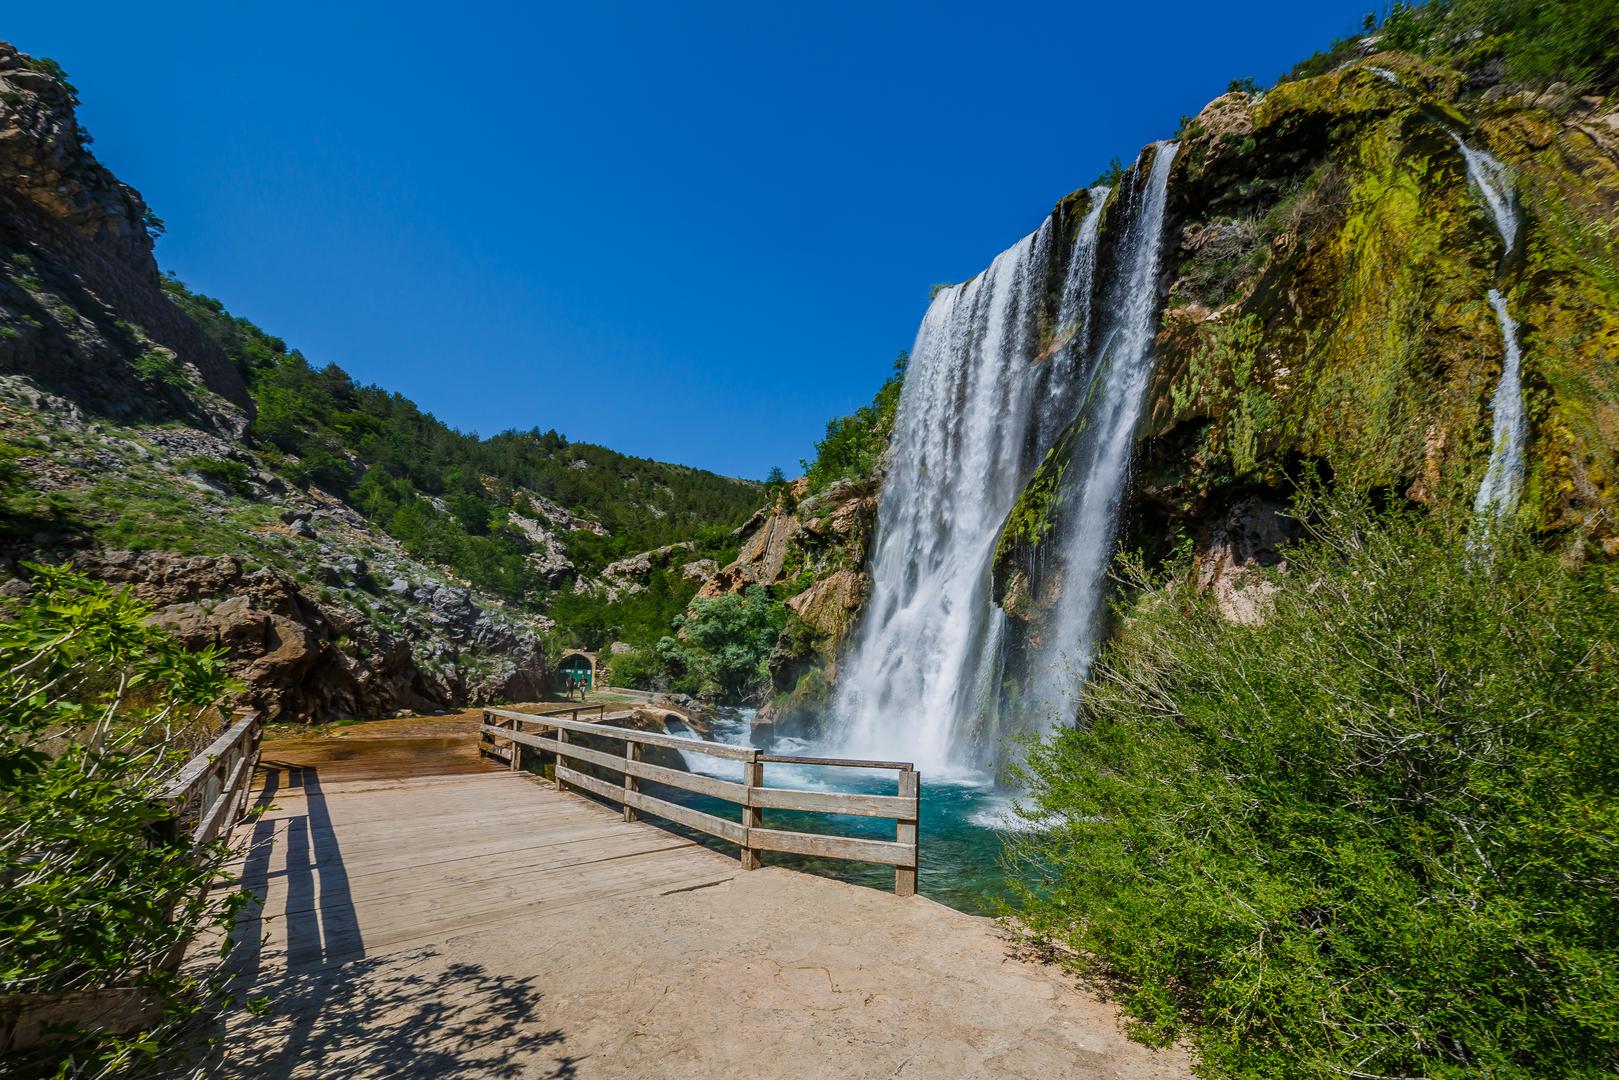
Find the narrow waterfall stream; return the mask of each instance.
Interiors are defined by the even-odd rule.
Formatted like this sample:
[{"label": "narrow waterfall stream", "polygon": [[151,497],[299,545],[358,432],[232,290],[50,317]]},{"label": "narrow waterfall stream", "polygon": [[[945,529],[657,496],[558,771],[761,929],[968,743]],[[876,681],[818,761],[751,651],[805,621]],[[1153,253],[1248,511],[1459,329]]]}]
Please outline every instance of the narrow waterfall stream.
[{"label": "narrow waterfall stream", "polygon": [[[1502,373],[1492,400],[1492,448],[1486,472],[1475,497],[1474,514],[1503,518],[1512,515],[1518,504],[1524,482],[1527,423],[1521,380],[1521,352],[1517,324],[1510,314],[1504,295],[1495,287],[1487,294],[1500,328],[1504,349]],[[1504,244],[1503,262],[1512,255],[1521,225],[1513,202],[1511,175],[1503,164],[1488,153],[1470,147],[1454,130],[1451,135],[1464,158],[1470,182],[1484,199]]]},{"label": "narrow waterfall stream", "polygon": [[1053,554],[1061,563],[1059,587],[1031,663],[1022,711],[1028,726],[1044,731],[1072,715],[1093,655],[1132,446],[1151,372],[1159,301],[1157,286],[1168,178],[1178,146],[1173,142],[1158,144],[1147,183],[1138,194],[1122,244],[1125,258],[1108,294],[1108,319],[1090,368],[1092,388],[1085,398],[1086,427],[1075,443],[1059,494],[1058,535]]}]

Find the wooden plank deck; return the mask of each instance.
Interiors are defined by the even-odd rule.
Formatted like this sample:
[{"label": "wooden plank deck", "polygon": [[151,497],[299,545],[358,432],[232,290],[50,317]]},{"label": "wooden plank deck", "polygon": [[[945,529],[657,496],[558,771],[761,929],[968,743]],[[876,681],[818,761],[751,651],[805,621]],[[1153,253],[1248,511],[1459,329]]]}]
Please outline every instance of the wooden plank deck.
[{"label": "wooden plank deck", "polygon": [[260,939],[258,967],[290,974],[391,949],[436,942],[470,929],[481,930],[625,897],[718,885],[740,871],[738,863],[693,841],[645,823],[627,821],[582,798],[561,796],[529,777],[477,759],[470,735],[452,739],[350,740],[267,745],[255,801],[273,807],[242,830],[244,857],[233,867],[264,904],[243,925],[243,942]]},{"label": "wooden plank deck", "polygon": [[380,724],[336,738],[266,743],[258,801],[273,808],[237,832],[246,845],[239,872],[265,902],[243,918],[233,961],[239,993],[268,1002],[264,1015],[234,1014],[215,1073],[243,1077],[1064,1077],[1155,1080],[1188,1075],[1184,1054],[1143,1049],[1124,1038],[1111,1011],[1050,967],[1014,959],[990,923],[937,905],[775,868],[742,873],[737,860],[536,779],[478,759],[475,716],[403,730]]}]

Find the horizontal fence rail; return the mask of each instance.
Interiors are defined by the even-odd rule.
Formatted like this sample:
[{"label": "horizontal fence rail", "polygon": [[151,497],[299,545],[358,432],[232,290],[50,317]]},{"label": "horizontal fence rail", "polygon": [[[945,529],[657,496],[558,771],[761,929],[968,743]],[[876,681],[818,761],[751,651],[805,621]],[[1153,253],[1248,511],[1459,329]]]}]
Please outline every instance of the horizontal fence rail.
[{"label": "horizontal fence rail", "polygon": [[[198,846],[213,840],[242,813],[259,753],[263,722],[256,712],[234,722],[214,741],[177,770],[154,798],[163,812],[147,842],[156,845],[172,845],[187,840]],[[55,1037],[57,1028],[76,1024],[122,1035],[148,1028],[163,1017],[162,1001],[146,985],[126,980],[118,985],[69,991],[0,995],[0,1062],[7,1055],[27,1050]],[[173,972],[181,963],[189,941],[183,940],[150,964],[150,970]]]},{"label": "horizontal fence rail", "polygon": [[158,799],[168,811],[166,829],[169,840],[187,836],[196,845],[214,840],[225,825],[239,815],[250,785],[254,766],[258,759],[263,727],[262,716],[253,712],[234,723],[207,747],[180,768],[160,793]]},{"label": "horizontal fence rail", "polygon": [[[743,869],[758,868],[761,852],[768,851],[894,865],[896,895],[915,895],[918,858],[919,774],[910,763],[768,755],[761,750],[578,720],[579,708],[536,714],[488,707],[480,731],[480,749],[520,770],[525,748],[555,754],[555,780],[559,791],[568,785],[621,804],[626,822],[645,812],[739,845]],[[770,762],[891,770],[897,773],[897,794],[886,795],[770,788],[763,785],[763,766]],[[894,841],[767,829],[761,823],[764,808],[891,819],[897,823]],[[725,780],[641,761],[641,748],[647,745],[742,762],[742,782]],[[743,809],[741,824],[642,792],[644,780],[735,803]],[[569,741],[569,734],[594,736],[624,743],[621,755]],[[621,785],[573,768],[581,762],[622,774]],[[590,710],[605,718],[604,706]]]}]

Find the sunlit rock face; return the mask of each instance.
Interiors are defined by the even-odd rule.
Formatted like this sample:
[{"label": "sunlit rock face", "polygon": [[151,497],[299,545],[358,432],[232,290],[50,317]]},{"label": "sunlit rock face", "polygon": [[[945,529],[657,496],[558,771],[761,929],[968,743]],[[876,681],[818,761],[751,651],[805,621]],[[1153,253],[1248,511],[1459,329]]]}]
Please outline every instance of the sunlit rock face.
[{"label": "sunlit rock face", "polygon": [[210,339],[167,300],[153,255],[147,208],[137,192],[120,182],[96,161],[76,117],[76,98],[49,67],[0,42],[0,326],[0,373],[27,375],[37,386],[91,411],[116,419],[183,419],[233,436],[243,433],[253,408],[239,374]]}]

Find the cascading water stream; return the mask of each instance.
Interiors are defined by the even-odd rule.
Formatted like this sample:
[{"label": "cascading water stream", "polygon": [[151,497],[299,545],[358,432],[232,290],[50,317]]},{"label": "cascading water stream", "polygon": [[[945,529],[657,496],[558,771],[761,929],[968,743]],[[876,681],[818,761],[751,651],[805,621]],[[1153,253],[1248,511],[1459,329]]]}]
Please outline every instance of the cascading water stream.
[{"label": "cascading water stream", "polygon": [[[1474,514],[1506,518],[1516,509],[1524,481],[1527,422],[1521,383],[1521,352],[1517,326],[1500,291],[1492,287],[1487,294],[1500,328],[1505,350],[1501,377],[1492,400],[1492,449],[1486,472],[1475,497]],[[1503,260],[1513,252],[1521,225],[1512,198],[1511,176],[1506,167],[1491,155],[1468,146],[1454,130],[1450,133],[1464,158],[1469,178],[1489,209],[1505,246]]]},{"label": "cascading water stream", "polygon": [[1037,447],[1042,453],[1073,419],[1078,406],[1077,395],[1083,388],[1084,365],[1088,357],[1092,324],[1092,300],[1100,219],[1110,191],[1108,187],[1099,185],[1089,190],[1090,206],[1077,232],[1061,291],[1052,343],[1045,352],[1050,358],[1049,374],[1041,391]]},{"label": "cascading water stream", "polygon": [[1043,288],[1052,223],[1049,217],[1038,230],[998,256],[983,275],[940,292],[925,315],[912,352],[890,447],[890,465],[880,503],[878,536],[871,564],[873,588],[850,652],[841,666],[832,714],[838,752],[857,757],[911,759],[933,776],[961,772],[964,762],[955,745],[958,725],[980,706],[1004,618],[987,593],[987,569],[999,529],[1021,484],[1035,379],[1033,326]]},{"label": "cascading water stream", "polygon": [[1026,724],[1042,731],[1072,715],[1092,657],[1133,441],[1152,370],[1158,296],[1158,277],[1168,177],[1179,145],[1171,142],[1157,144],[1148,180],[1140,188],[1122,245],[1126,256],[1109,294],[1109,320],[1096,348],[1084,410],[1086,425],[1072,449],[1073,454],[1059,489],[1058,531],[1052,554],[1059,563],[1061,577],[1051,610],[1044,614],[1040,645],[1034,651],[1020,709]]},{"label": "cascading water stream", "polygon": [[1083,592],[1061,625],[1078,633],[1097,610],[1134,432],[1150,370],[1160,245],[1168,176],[1178,146],[1161,142],[1137,177],[1105,320],[1091,313],[1100,220],[1109,191],[1096,188],[1074,238],[1047,349],[1037,355],[1036,324],[1046,287],[1053,220],[997,258],[983,275],[937,296],[919,331],[896,420],[871,569],[874,588],[838,678],[832,709],[830,746],[845,756],[912,759],[930,776],[968,776],[994,762],[1005,617],[990,595],[990,565],[1002,526],[1033,465],[1084,407],[1087,425],[1081,487],[1069,496],[1077,514],[1065,539],[1074,571],[1067,592]]},{"label": "cascading water stream", "polygon": [[1508,311],[1505,299],[1499,290],[1492,288],[1488,295],[1501,329],[1505,350],[1502,374],[1492,401],[1492,452],[1486,472],[1475,497],[1474,512],[1479,515],[1492,514],[1498,518],[1510,515],[1516,507],[1521,492],[1525,470],[1526,420],[1521,382],[1521,357],[1517,324]]}]

